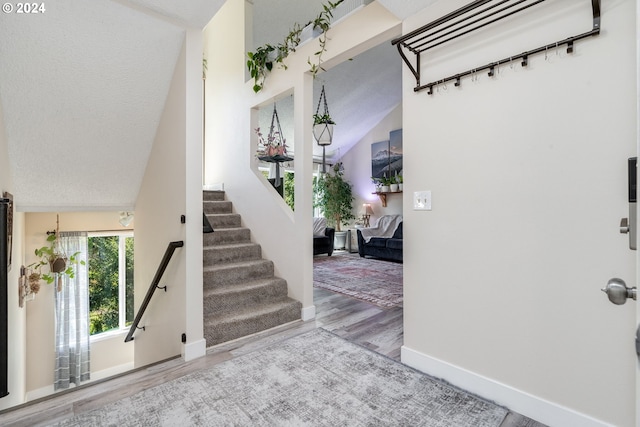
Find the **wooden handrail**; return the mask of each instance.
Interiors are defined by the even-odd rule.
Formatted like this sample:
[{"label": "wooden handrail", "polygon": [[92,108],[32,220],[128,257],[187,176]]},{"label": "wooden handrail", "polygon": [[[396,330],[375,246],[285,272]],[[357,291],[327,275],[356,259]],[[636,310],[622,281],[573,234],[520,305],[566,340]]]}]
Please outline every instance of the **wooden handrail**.
[{"label": "wooden handrail", "polygon": [[[138,325],[155,291],[158,288],[166,290],[166,286],[161,288],[158,285],[167,266],[176,248],[183,247],[185,242],[181,241],[175,241],[169,243],[164,255],[148,290],[144,300],[124,341],[128,342],[134,339],[133,335],[138,327]],[[140,328],[144,330],[144,327]]]}]

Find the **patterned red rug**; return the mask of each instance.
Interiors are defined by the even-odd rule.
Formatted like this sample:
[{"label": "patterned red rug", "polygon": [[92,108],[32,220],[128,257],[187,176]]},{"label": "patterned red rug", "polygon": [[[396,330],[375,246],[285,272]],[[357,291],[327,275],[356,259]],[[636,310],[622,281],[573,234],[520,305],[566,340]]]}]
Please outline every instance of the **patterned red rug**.
[{"label": "patterned red rug", "polygon": [[403,264],[390,261],[366,258],[362,258],[357,254],[352,254],[344,252],[334,252],[333,256],[319,255],[314,257],[314,286],[353,297],[384,307],[403,307]]}]

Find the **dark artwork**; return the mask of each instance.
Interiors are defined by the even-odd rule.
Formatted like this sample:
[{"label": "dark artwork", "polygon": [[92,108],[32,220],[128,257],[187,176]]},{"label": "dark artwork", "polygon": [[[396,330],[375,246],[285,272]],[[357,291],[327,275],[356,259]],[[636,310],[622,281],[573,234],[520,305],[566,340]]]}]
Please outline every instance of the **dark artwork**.
[{"label": "dark artwork", "polygon": [[402,156],[403,158],[402,143],[402,129],[398,129],[400,130],[391,131],[390,134],[389,161],[389,174],[386,176],[402,175],[403,165]]},{"label": "dark artwork", "polygon": [[371,147],[372,178],[380,178],[384,176],[389,177],[397,175],[402,175],[403,165],[402,159],[403,155],[402,146],[402,129],[390,131],[390,140],[373,143]]},{"label": "dark artwork", "polygon": [[371,149],[371,162],[372,172],[371,176],[374,178],[381,178],[384,172],[388,171],[389,161],[389,141],[380,141],[372,144]]}]

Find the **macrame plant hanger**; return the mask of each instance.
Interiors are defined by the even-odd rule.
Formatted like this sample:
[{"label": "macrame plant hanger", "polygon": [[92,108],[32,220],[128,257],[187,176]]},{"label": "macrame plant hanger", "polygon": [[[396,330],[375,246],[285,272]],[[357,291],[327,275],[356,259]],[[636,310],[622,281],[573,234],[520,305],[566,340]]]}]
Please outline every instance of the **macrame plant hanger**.
[{"label": "macrame plant hanger", "polygon": [[[333,128],[334,124],[330,117],[324,84],[323,84],[316,111],[314,118],[314,128],[313,130],[314,136],[318,144],[322,147],[323,151],[322,172],[326,174],[326,157],[325,148],[332,143],[333,133]],[[317,118],[323,118],[323,121],[316,123]],[[323,113],[320,115],[320,108],[323,104]]]}]

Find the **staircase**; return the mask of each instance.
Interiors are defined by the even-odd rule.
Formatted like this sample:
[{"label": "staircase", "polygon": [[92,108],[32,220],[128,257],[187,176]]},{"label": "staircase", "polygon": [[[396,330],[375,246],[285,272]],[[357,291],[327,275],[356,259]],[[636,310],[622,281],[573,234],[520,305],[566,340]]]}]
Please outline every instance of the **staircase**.
[{"label": "staircase", "polygon": [[302,304],[288,297],[287,283],[284,279],[275,277],[273,262],[262,258],[260,245],[250,242],[250,229],[241,227],[241,215],[232,213],[232,203],[225,200],[225,193],[221,191],[204,191],[203,199],[204,211],[215,232],[204,234],[203,238],[204,334],[208,347],[258,332],[286,323],[300,319]]}]

